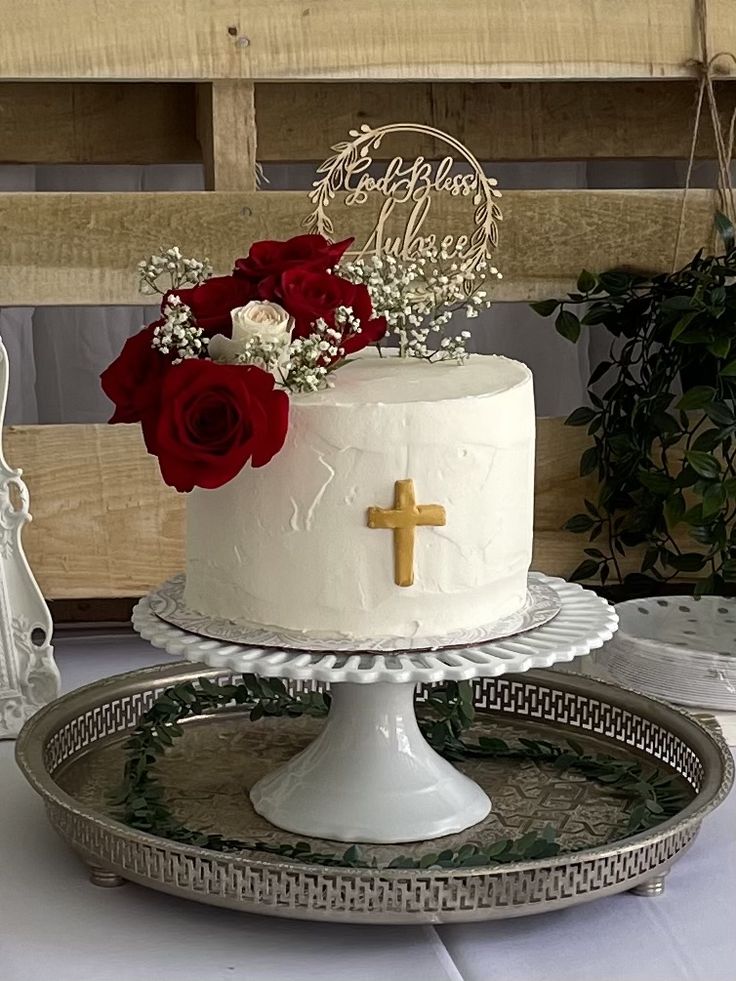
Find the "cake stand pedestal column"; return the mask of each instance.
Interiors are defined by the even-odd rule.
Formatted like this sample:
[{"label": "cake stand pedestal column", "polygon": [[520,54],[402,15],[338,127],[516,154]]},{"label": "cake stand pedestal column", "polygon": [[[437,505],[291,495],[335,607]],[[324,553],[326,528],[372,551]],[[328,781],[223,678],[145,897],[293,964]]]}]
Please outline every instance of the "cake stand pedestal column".
[{"label": "cake stand pedestal column", "polygon": [[509,637],[457,645],[457,637],[448,639],[448,646],[429,651],[375,653],[301,650],[280,646],[212,639],[168,622],[166,603],[160,604],[161,593],[144,598],[133,612],[133,624],[142,636],[161,648],[190,660],[239,673],[329,684],[333,702],[325,727],[314,742],[284,766],[259,780],[250,791],[254,808],[276,826],[301,835],[357,842],[394,843],[433,839],[464,830],[482,820],[491,810],[490,800],[478,786],[432,750],[418,728],[413,702],[416,685],[496,676],[573,660],[610,640],[619,618],[606,601],[577,585],[532,572],[529,583],[546,585],[557,594],[559,611],[550,621]]},{"label": "cake stand pedestal column", "polygon": [[318,738],[283,767],[259,780],[249,792],[255,810],[276,826],[292,832],[345,841],[394,843],[433,838],[458,832],[482,820],[491,810],[490,800],[482,789],[440,756],[427,744],[419,729],[414,708],[414,683],[397,684],[381,683],[366,685],[342,682],[331,686],[332,703],[326,726]]}]

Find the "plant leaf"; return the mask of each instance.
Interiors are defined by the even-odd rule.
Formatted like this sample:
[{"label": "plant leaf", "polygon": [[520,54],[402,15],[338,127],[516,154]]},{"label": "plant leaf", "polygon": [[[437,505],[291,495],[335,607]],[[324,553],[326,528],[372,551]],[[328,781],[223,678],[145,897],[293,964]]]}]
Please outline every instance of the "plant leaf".
[{"label": "plant leaf", "polygon": [[587,514],[581,513],[573,516],[565,522],[562,529],[575,533],[582,533],[590,530],[596,522]]},{"label": "plant leaf", "polygon": [[666,500],[664,504],[664,513],[668,528],[673,529],[682,519],[685,513],[686,507],[684,498],[681,493],[677,493]]},{"label": "plant leaf", "polygon": [[557,309],[560,304],[560,301],[553,299],[547,299],[545,300],[537,301],[530,304],[531,309],[542,317],[548,317]]},{"label": "plant leaf", "polygon": [[670,341],[673,342],[679,338],[687,329],[690,324],[695,318],[697,315],[697,311],[690,311],[678,320],[670,335]]},{"label": "plant leaf", "polygon": [[668,556],[667,564],[672,568],[682,572],[693,572],[700,571],[704,566],[707,560],[703,554],[692,552]]},{"label": "plant leaf", "polygon": [[640,483],[649,490],[656,494],[665,496],[670,494],[675,485],[674,479],[665,474],[655,471],[651,471],[640,469],[637,474]]},{"label": "plant leaf", "polygon": [[709,518],[720,511],[726,501],[726,492],[724,486],[720,483],[713,483],[708,486],[703,496],[702,513],[704,518]]},{"label": "plant leaf", "polygon": [[581,477],[591,473],[597,468],[599,457],[598,447],[594,446],[585,450],[581,457],[579,472]]},{"label": "plant leaf", "polygon": [[570,311],[562,309],[558,315],[555,321],[556,330],[564,337],[574,343],[580,338],[581,326],[579,318]]},{"label": "plant leaf", "polygon": [[707,350],[716,357],[720,359],[728,357],[731,347],[731,340],[727,337],[718,337],[707,346]]},{"label": "plant leaf", "polygon": [[597,414],[591,407],[583,406],[573,411],[565,420],[565,425],[574,426],[580,426],[585,425],[595,418]]},{"label": "plant leaf", "polygon": [[736,231],[731,221],[728,216],[719,211],[714,215],[714,225],[717,233],[722,240],[727,250],[731,250],[736,242]]},{"label": "plant leaf", "polygon": [[581,580],[590,579],[594,577],[598,571],[600,563],[591,559],[587,559],[580,564],[571,574],[570,578],[574,580]]},{"label": "plant leaf", "polygon": [[710,479],[717,477],[720,473],[720,465],[717,460],[711,454],[700,451],[690,450],[685,452],[685,458],[692,468],[701,476]]},{"label": "plant leaf", "polygon": [[690,389],[681,397],[676,406],[679,409],[685,411],[703,408],[711,403],[716,395],[716,391],[713,387],[705,385],[700,385]]},{"label": "plant leaf", "polygon": [[577,288],[580,293],[588,293],[595,289],[597,281],[595,276],[584,268],[579,275],[577,281]]}]

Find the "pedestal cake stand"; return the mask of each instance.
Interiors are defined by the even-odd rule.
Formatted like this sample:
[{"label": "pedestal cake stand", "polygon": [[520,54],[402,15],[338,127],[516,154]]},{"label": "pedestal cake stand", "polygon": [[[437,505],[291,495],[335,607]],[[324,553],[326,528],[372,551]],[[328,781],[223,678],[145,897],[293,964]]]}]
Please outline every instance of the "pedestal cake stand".
[{"label": "pedestal cake stand", "polygon": [[551,588],[559,599],[559,612],[546,623],[510,637],[470,644],[450,644],[440,649],[399,653],[327,652],[229,642],[195,634],[167,621],[161,598],[164,588],[142,599],[133,612],[133,625],[145,639],[173,654],[220,669],[303,682],[328,682],[333,700],[327,722],[318,738],[280,769],[266,775],[251,788],[250,795],[255,810],[277,827],[308,836],[354,842],[392,843],[427,840],[462,831],[485,819],[492,805],[484,790],[432,750],[420,733],[414,709],[414,695],[417,684],[500,676],[565,662],[590,652],[611,638],[618,624],[614,608],[594,593],[564,580],[531,574],[530,585]]}]

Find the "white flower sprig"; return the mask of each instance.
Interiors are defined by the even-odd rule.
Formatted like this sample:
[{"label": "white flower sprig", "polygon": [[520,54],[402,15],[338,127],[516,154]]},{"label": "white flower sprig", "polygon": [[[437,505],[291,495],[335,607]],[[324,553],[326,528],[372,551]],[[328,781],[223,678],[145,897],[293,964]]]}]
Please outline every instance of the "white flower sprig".
[{"label": "white flower sprig", "polygon": [[345,337],[361,333],[361,323],[350,307],[339,306],[335,314],[334,326],[330,326],[322,317],[315,322],[313,332],[306,337],[293,340],[288,348],[288,358],[282,369],[282,382],[287,389],[294,392],[315,392],[328,386],[328,376],[345,354],[343,344]]},{"label": "white flower sprig", "polygon": [[164,322],[154,328],[151,345],[163,355],[176,355],[171,363],[176,364],[184,360],[201,357],[205,350],[204,331],[196,325],[190,307],[182,302],[178,296],[172,296],[162,310]]},{"label": "white flower sprig", "polygon": [[[158,294],[162,295],[171,289],[186,288],[198,285],[211,277],[214,270],[208,259],[185,258],[177,246],[152,255],[138,263],[139,285],[140,292],[147,295]],[[162,288],[159,282],[162,276],[169,276],[169,282]]]},{"label": "white flower sprig", "polygon": [[284,345],[279,341],[271,339],[264,339],[257,335],[242,343],[240,351],[231,363],[243,365],[253,365],[261,368],[266,371],[276,374],[283,364],[285,355]]},{"label": "white flower sprig", "polygon": [[501,280],[502,276],[495,267],[482,262],[473,270],[464,269],[443,251],[430,248],[412,260],[403,260],[387,254],[372,255],[347,261],[340,265],[340,274],[354,283],[363,283],[369,290],[375,314],[387,318],[388,332],[398,337],[400,355],[416,357],[431,361],[442,360],[465,361],[468,357],[466,343],[471,335],[469,331],[463,331],[453,336],[441,337],[433,345],[429,343],[431,335],[441,335],[453,317],[462,311],[468,319],[477,317],[479,310],[488,308],[492,303],[483,285],[488,276]]}]

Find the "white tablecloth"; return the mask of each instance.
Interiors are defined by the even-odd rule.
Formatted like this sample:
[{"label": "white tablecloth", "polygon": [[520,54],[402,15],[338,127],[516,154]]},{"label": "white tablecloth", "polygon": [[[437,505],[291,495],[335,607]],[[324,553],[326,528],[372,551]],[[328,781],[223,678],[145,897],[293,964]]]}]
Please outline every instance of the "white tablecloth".
[{"label": "white tablecloth", "polygon": [[[14,764],[12,742],[0,744],[0,981],[273,981],[578,981],[736,981],[736,793],[707,820],[692,850],[672,869],[664,896],[652,900],[624,894],[555,913],[493,923],[431,927],[373,927],[288,921],[205,907],[131,885],[107,890],[89,885],[84,867],[62,844],[47,825],[42,804],[25,783]],[[66,691],[110,674],[162,662],[166,656],[133,636],[58,640],[57,655]]]}]

